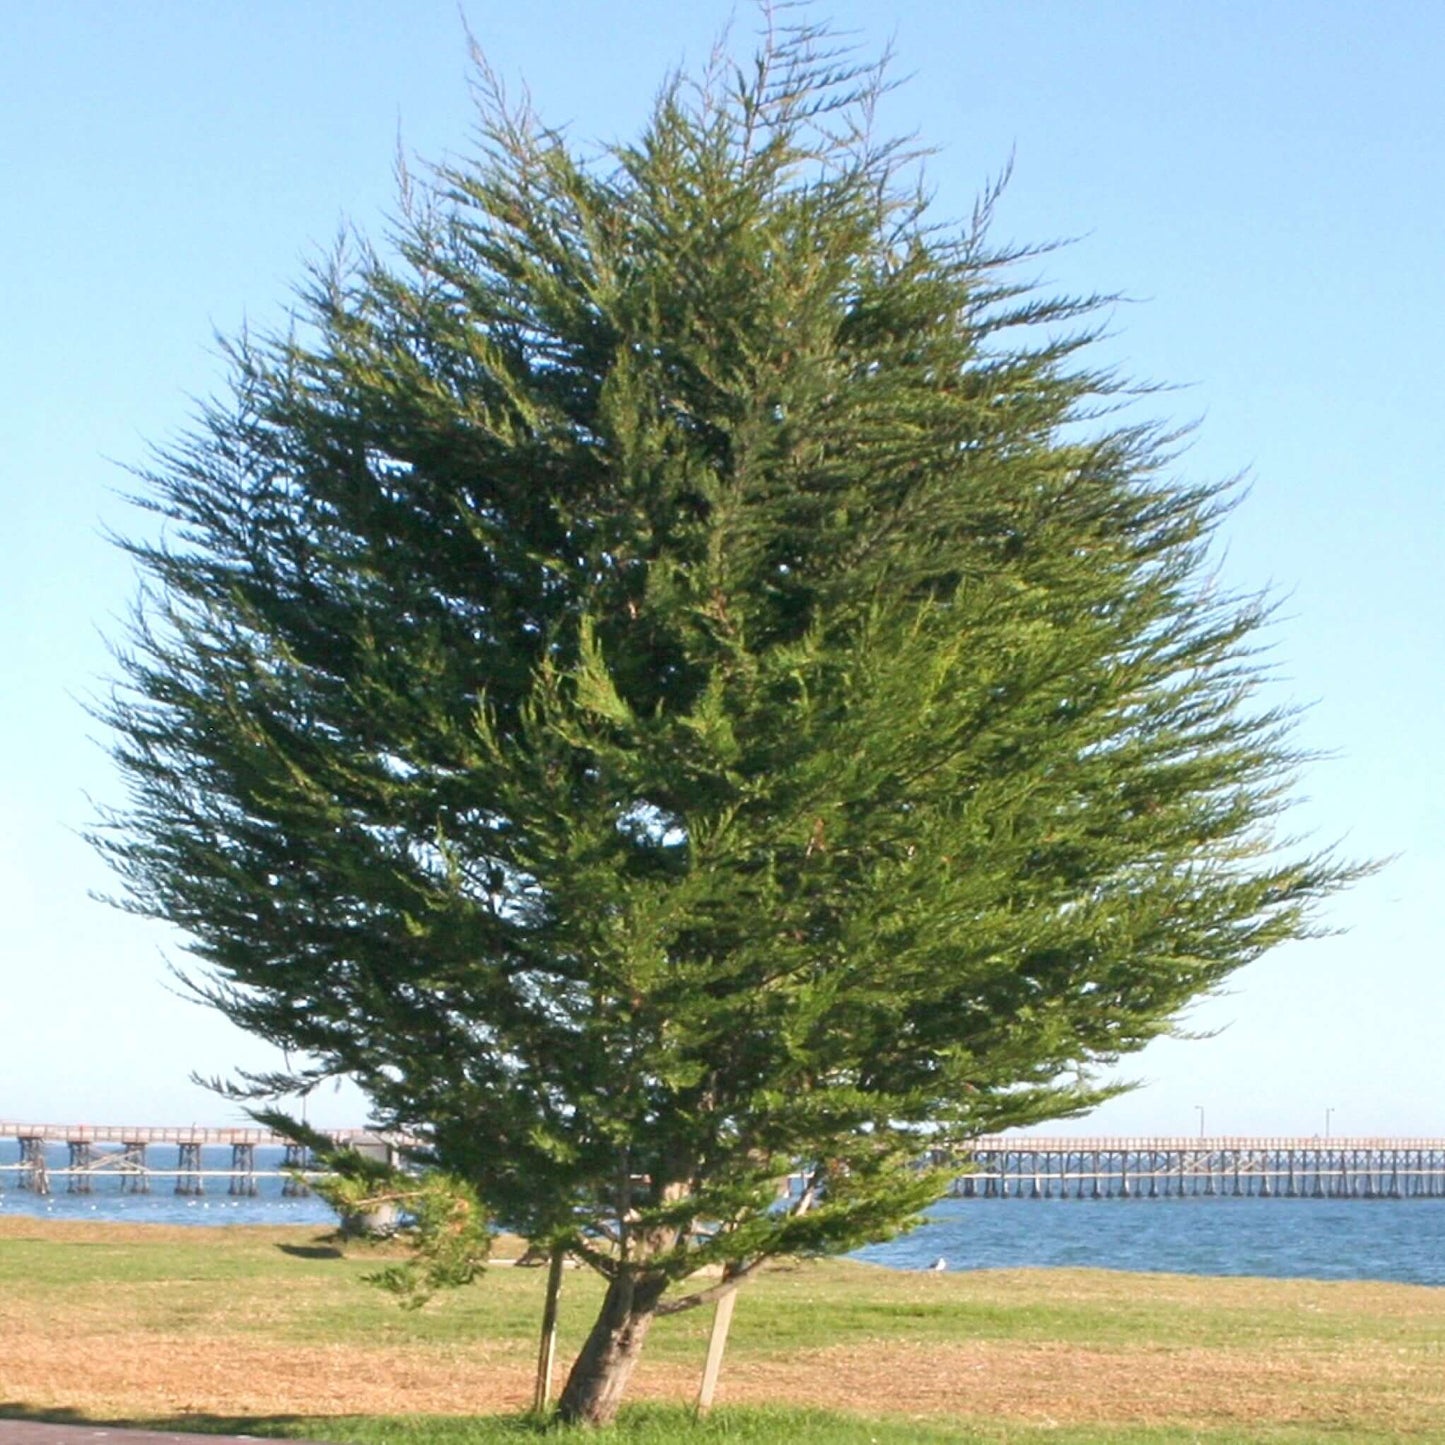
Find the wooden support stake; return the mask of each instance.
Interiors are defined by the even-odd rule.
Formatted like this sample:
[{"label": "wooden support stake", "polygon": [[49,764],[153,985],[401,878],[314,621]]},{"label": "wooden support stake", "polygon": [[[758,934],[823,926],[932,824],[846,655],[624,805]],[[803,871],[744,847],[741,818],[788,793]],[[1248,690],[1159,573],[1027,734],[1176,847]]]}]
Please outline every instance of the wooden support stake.
[{"label": "wooden support stake", "polygon": [[739,1285],[735,1283],[718,1297],[696,1406],[698,1415],[706,1414],[711,1407],[722,1363]]},{"label": "wooden support stake", "polygon": [[555,1358],[559,1298],[566,1250],[559,1246],[553,1249],[550,1261],[539,1345],[533,1407],[538,1415],[545,1413],[550,1406],[552,1378]]}]

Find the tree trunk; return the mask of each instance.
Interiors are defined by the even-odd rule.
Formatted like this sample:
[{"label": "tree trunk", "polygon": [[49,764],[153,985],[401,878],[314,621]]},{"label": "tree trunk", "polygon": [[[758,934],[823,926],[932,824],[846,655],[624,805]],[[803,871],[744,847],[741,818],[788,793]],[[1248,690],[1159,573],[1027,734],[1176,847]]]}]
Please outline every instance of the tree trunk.
[{"label": "tree trunk", "polygon": [[614,1419],[650,1328],[667,1279],[660,1275],[625,1273],[610,1282],[598,1317],[572,1368],[559,1401],[558,1414],[566,1422],[602,1426]]}]

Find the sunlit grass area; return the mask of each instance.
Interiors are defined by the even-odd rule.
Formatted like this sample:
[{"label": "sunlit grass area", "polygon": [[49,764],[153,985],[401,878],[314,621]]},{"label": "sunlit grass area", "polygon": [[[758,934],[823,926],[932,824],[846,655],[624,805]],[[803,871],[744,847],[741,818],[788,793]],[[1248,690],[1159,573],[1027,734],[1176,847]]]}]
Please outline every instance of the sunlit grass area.
[{"label": "sunlit grass area", "polygon": [[[1399,1285],[1148,1276],[1079,1270],[899,1273],[840,1260],[775,1268],[741,1295],[715,1414],[699,1423],[689,1413],[710,1323],[706,1310],[658,1321],[633,1387],[634,1404],[609,1438],[621,1441],[1258,1441],[1445,1439],[1445,1291]],[[90,1419],[345,1442],[456,1445],[528,1438],[539,1427],[526,1419],[544,1271],[499,1265],[480,1284],[410,1313],[360,1280],[377,1262],[366,1248],[338,1252],[312,1230],[63,1224],[0,1218],[0,1413],[38,1419]],[[569,1361],[591,1320],[601,1290],[592,1275],[576,1269],[564,1281],[559,1359]]]}]

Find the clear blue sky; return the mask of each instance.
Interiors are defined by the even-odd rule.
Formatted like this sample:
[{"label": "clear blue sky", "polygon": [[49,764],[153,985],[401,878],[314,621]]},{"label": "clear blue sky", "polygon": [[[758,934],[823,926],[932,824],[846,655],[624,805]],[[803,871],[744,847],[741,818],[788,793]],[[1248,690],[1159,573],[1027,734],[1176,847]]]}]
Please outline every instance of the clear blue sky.
[{"label": "clear blue sky", "polygon": [[[980,185],[1016,155],[999,238],[1080,238],[1036,268],[1062,289],[1126,293],[1098,358],[1181,389],[1157,400],[1164,415],[1201,422],[1186,469],[1207,478],[1249,471],[1254,489],[1224,529],[1223,575],[1236,587],[1274,586],[1285,603],[1271,637],[1281,696],[1311,704],[1300,740],[1332,756],[1307,768],[1293,826],[1360,856],[1399,855],[1386,872],[1333,903],[1325,921],[1347,932],[1287,948],[1249,968],[1191,1018],[1208,1040],[1158,1043],[1125,1070],[1148,1084],[1072,1131],[1195,1133],[1202,1106],[1209,1132],[1318,1132],[1330,1107],[1335,1133],[1445,1133],[1441,1077],[1442,975],[1442,636],[1445,259],[1445,6],[1390,0],[1213,0],[1209,5],[1023,0],[898,0],[816,7],[874,51],[892,38],[906,86],[889,101],[884,121],[939,148],[929,167],[940,214],[965,216]],[[258,0],[107,5],[66,0],[9,0],[0,63],[0,165],[9,220],[0,229],[0,597],[5,655],[0,720],[0,1117],[186,1122],[235,1116],[186,1077],[264,1061],[257,1046],[165,987],[175,938],[90,900],[108,881],[76,833],[119,788],[78,700],[97,689],[134,581],[102,532],[139,525],[119,496],[149,443],[171,439],[222,377],[211,335],[277,320],[307,255],[328,245],[345,219],[376,236],[390,206],[396,146],[427,159],[466,152],[471,127],[466,41],[456,0]],[[504,76],[528,83],[542,113],[583,139],[630,136],[667,68],[702,58],[732,11],[727,3],[462,0],[469,27]],[[353,1123],[362,1106],[345,1093],[314,1102],[313,1118]],[[756,13],[740,2],[732,19],[735,45],[748,45]]]}]

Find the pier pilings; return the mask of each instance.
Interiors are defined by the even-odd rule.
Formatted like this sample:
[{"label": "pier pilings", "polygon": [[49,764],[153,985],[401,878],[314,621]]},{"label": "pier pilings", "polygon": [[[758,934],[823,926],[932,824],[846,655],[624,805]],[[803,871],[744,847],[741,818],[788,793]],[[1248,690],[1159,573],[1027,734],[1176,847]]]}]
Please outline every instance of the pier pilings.
[{"label": "pier pilings", "polygon": [[147,1147],[144,1140],[123,1140],[120,1162],[120,1189],[122,1193],[140,1193],[145,1194],[150,1192],[150,1179],[147,1167]]},{"label": "pier pilings", "polygon": [[257,1193],[257,1185],[255,1165],[255,1145],[248,1142],[240,1142],[232,1144],[232,1160],[229,1193],[233,1196],[255,1197]]},{"label": "pier pilings", "polygon": [[179,1141],[174,1192],[180,1196],[199,1196],[204,1194],[203,1166],[200,1141]]},{"label": "pier pilings", "polygon": [[288,1172],[282,1190],[284,1197],[305,1197],[310,1195],[311,1191],[301,1172],[311,1167],[313,1163],[310,1150],[304,1146],[291,1142],[286,1142],[282,1168]]},{"label": "pier pilings", "polygon": [[50,1189],[47,1164],[44,1151],[45,1137],[38,1135],[22,1135],[18,1138],[20,1153],[17,1188],[40,1195],[49,1195]]},{"label": "pier pilings", "polygon": [[71,1193],[88,1194],[92,1192],[92,1176],[90,1170],[94,1156],[93,1144],[88,1140],[82,1139],[68,1140],[68,1170],[66,1176],[66,1192]]}]

